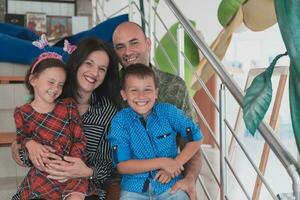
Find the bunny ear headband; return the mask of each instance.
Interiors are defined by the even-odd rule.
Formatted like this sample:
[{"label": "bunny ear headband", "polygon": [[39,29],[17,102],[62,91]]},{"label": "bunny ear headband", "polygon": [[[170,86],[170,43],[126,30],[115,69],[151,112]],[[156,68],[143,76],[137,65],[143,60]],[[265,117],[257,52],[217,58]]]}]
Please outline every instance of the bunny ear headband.
[{"label": "bunny ear headband", "polygon": [[[40,39],[31,43],[39,49],[44,49],[45,51],[45,52],[40,54],[36,60],[34,64],[31,69],[31,74],[33,73],[37,65],[42,61],[46,59],[57,59],[63,61],[62,57],[63,56],[55,52],[47,51],[46,50],[47,47],[49,47],[49,43],[47,39],[45,34],[42,34]],[[71,45],[68,40],[65,40],[63,49],[66,53],[70,54],[74,51],[75,51],[77,47],[75,45]]]}]

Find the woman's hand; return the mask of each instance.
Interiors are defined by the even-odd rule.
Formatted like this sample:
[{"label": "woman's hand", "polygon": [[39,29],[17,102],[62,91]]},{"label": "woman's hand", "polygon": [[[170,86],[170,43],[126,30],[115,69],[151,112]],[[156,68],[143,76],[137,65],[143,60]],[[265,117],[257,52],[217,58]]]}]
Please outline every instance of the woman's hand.
[{"label": "woman's hand", "polygon": [[45,171],[44,159],[46,159],[49,153],[54,153],[55,151],[54,149],[48,146],[44,145],[41,144],[33,140],[28,140],[30,141],[26,142],[25,147],[27,148],[29,155],[29,157],[34,166],[35,167],[40,170],[43,171]]},{"label": "woman's hand", "polygon": [[64,156],[62,160],[51,160],[51,162],[50,163],[46,165],[46,171],[49,175],[48,174],[48,178],[58,180],[62,180],[74,178],[88,177],[92,176],[93,172],[94,171],[90,168],[79,158],[72,157],[68,156]]},{"label": "woman's hand", "polygon": [[11,149],[12,157],[17,164],[23,167],[27,167],[26,166],[22,161],[20,158],[19,151],[21,149],[21,145],[17,143],[16,139],[12,144]]}]

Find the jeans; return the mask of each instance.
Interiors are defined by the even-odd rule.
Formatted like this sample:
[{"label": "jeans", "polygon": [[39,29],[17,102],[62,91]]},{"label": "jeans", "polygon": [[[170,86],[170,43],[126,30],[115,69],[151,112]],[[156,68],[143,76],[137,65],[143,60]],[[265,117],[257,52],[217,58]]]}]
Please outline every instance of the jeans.
[{"label": "jeans", "polygon": [[168,192],[172,189],[170,189],[165,192],[159,195],[155,195],[153,192],[153,191],[149,190],[149,192],[141,193],[130,192],[122,190],[120,200],[189,200],[189,198],[187,194],[182,190],[177,190],[175,193],[171,194]]}]

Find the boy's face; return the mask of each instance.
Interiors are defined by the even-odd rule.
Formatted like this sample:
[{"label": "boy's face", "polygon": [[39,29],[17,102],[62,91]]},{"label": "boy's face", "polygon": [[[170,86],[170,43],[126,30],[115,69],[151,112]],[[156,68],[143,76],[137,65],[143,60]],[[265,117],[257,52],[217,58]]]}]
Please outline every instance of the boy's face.
[{"label": "boy's face", "polygon": [[124,89],[121,90],[121,93],[123,100],[127,101],[128,105],[136,112],[146,118],[149,113],[150,113],[155,102],[158,96],[158,90],[155,86],[154,80],[151,76],[147,76],[143,78],[131,75],[130,74],[125,81],[125,85]]}]

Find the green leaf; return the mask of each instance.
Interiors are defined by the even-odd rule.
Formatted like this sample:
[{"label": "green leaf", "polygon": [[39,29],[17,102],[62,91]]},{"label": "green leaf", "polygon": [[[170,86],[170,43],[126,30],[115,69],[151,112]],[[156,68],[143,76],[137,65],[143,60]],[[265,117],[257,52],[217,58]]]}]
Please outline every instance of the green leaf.
[{"label": "green leaf", "polygon": [[220,4],[219,3],[218,12],[218,19],[220,23],[223,27],[226,27],[230,22],[233,18],[239,9],[247,0],[222,0]]},{"label": "green leaf", "polygon": [[[160,41],[160,46],[158,46],[155,50],[155,56],[158,66],[162,71],[174,74],[175,73],[176,75],[176,73],[161,47],[163,47],[176,69],[178,69],[178,61],[177,44],[176,46],[168,33],[166,33],[162,38]],[[191,63],[193,67],[196,67],[199,63],[199,55],[197,46],[196,46],[190,38],[187,33],[184,33],[184,52],[187,58]],[[192,71],[189,66],[187,62],[185,62],[185,72],[184,70],[185,75],[184,79],[186,83],[188,88],[190,88],[190,84],[192,79]],[[169,30],[177,42],[177,30],[179,23],[177,22],[171,26]],[[194,92],[190,90],[189,92],[192,97],[194,93]],[[191,20],[190,21],[195,27],[195,22]]]},{"label": "green leaf", "polygon": [[261,121],[264,117],[267,110],[270,104],[272,97],[272,86],[270,77],[268,76],[266,72],[263,72],[263,73],[257,76],[253,81],[249,88],[247,89],[246,94],[244,97],[243,104],[244,102],[243,111],[243,116],[246,127],[253,136],[258,127]]},{"label": "green leaf", "polygon": [[262,73],[255,77],[250,86],[246,91],[243,101],[243,116],[246,127],[253,136],[258,127],[265,115],[270,105],[272,98],[272,88],[271,77],[277,60],[283,56],[287,55],[287,53],[283,53],[285,54],[280,54],[276,56],[268,68]]}]

